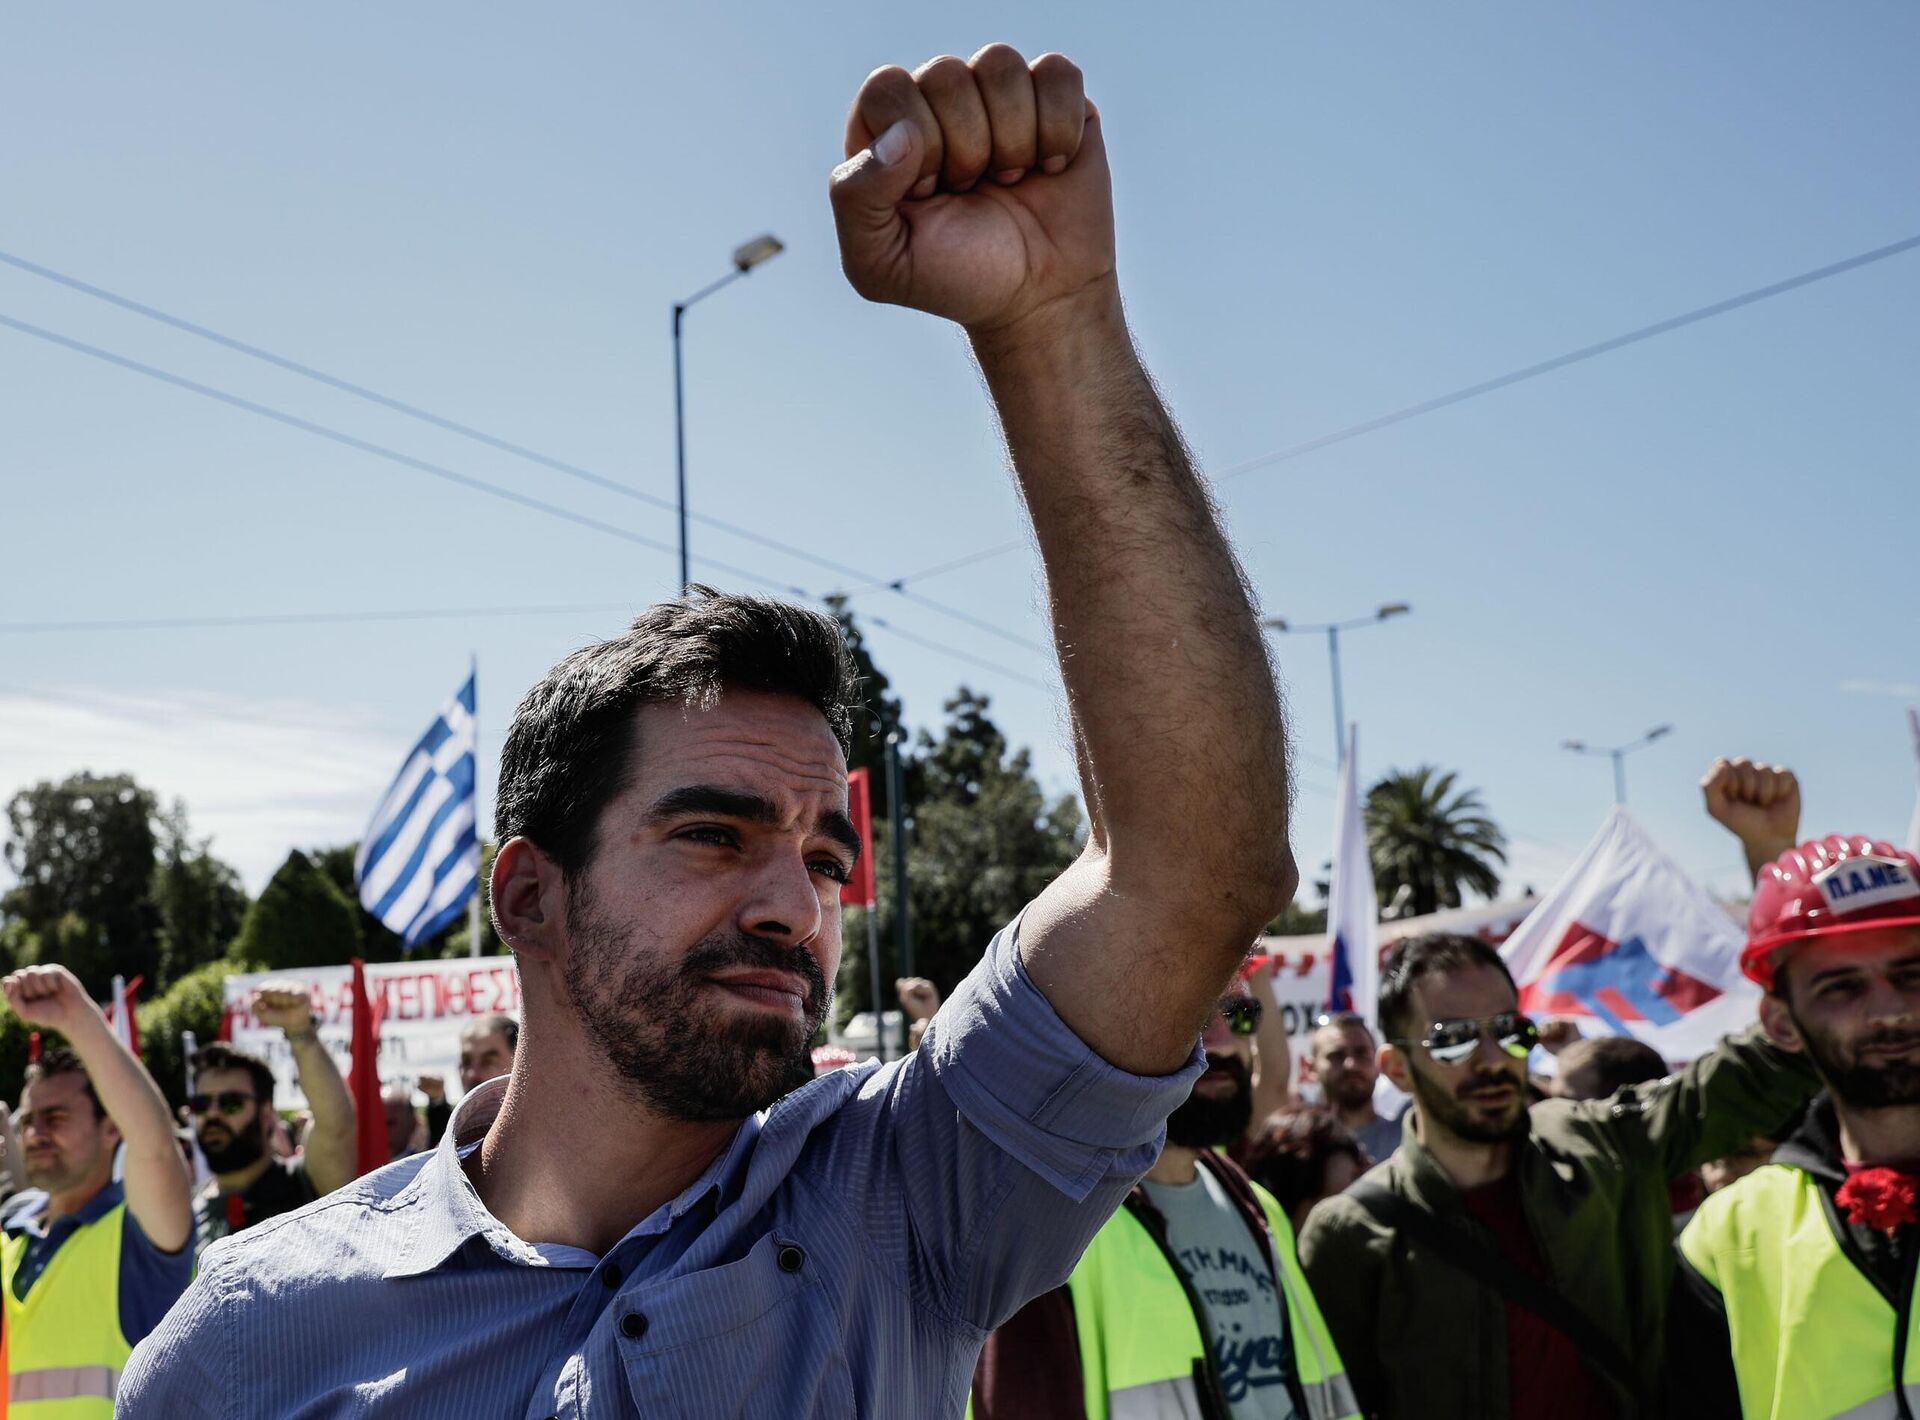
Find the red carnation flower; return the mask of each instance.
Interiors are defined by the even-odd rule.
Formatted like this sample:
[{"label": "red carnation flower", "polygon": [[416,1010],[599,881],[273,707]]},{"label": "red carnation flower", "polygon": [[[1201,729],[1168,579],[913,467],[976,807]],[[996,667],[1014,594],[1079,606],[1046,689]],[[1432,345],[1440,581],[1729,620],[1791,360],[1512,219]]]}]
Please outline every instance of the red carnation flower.
[{"label": "red carnation flower", "polygon": [[1893,1229],[1920,1221],[1920,1179],[1889,1167],[1871,1167],[1853,1173],[1836,1193],[1836,1203],[1850,1220],[1892,1233]]}]

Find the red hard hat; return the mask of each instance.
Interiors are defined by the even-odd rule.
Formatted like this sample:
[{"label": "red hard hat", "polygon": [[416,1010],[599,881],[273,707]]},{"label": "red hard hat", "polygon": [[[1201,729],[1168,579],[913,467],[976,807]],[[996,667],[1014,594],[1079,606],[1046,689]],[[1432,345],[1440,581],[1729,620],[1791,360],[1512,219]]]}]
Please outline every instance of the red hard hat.
[{"label": "red hard hat", "polygon": [[1761,872],[1748,916],[1749,939],[1740,959],[1743,973],[1770,991],[1783,949],[1802,939],[1896,925],[1920,925],[1920,859],[1886,842],[1832,835],[1788,851]]}]

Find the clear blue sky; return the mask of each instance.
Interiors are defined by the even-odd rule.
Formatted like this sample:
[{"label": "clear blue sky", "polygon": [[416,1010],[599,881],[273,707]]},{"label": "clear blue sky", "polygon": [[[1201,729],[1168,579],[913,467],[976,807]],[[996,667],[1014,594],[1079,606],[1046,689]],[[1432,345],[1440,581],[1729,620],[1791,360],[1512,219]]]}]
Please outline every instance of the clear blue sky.
[{"label": "clear blue sky", "polygon": [[[824,192],[848,99],[868,69],[999,39],[1074,55],[1104,110],[1117,174],[1122,272],[1140,342],[1203,461],[1222,469],[1471,382],[1920,232],[1920,12],[1907,4],[1686,6],[1363,5],[519,6],[420,4],[18,6],[0,53],[0,247],[666,497],[673,492],[669,304],[723,272],[733,244],[771,229],[790,251],[689,316],[689,438],[694,505],[885,578],[944,561],[1020,531],[989,415],[957,335],[924,316],[863,305],[839,280]],[[1808,831],[1903,832],[1916,786],[1900,705],[1920,696],[1914,593],[1920,251],[1227,483],[1222,505],[1268,612],[1313,621],[1406,599],[1416,614],[1348,641],[1345,686],[1367,773],[1428,760],[1459,770],[1516,840],[1515,878],[1543,886],[1597,827],[1611,797],[1608,767],[1557,748],[1678,726],[1630,765],[1631,806],[1682,864],[1722,891],[1740,886],[1734,849],[1700,814],[1695,780],[1717,752],[1784,759],[1804,775]],[[672,557],[488,499],[4,329],[0,331],[0,622],[535,604],[637,604],[670,592]],[[604,611],[456,621],[0,637],[0,792],[81,768],[130,771],[188,807],[256,887],[291,844],[352,838],[407,745],[478,654],[486,780],[511,703],[558,655],[624,620]],[[2,266],[0,312],[670,542],[672,517],[322,388]],[[982,689],[1056,789],[1072,783],[1058,695],[904,639],[907,632],[1052,682],[1043,657],[883,592],[857,603],[896,626],[871,637],[918,725],[962,679]],[[1281,646],[1303,761],[1295,850],[1310,869],[1330,844],[1333,738],[1323,642]],[[918,584],[1023,639],[1041,637],[1035,562],[1025,550]],[[834,574],[700,528],[695,550],[820,593]]]}]

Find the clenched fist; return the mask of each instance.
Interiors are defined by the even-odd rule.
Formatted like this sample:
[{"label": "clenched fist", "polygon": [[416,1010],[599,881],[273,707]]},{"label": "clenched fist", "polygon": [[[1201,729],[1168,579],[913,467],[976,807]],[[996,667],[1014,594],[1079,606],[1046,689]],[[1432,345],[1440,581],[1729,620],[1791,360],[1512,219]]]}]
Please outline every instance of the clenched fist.
[{"label": "clenched fist", "polygon": [[104,1017],[79,981],[67,968],[57,965],[29,967],[6,976],[0,984],[12,1009],[29,1025],[55,1030],[71,1038],[77,1028],[91,1020],[104,1022]]},{"label": "clenched fist", "polygon": [[256,991],[253,1002],[253,1014],[262,1026],[279,1028],[289,1034],[300,1034],[313,1029],[310,991],[303,985],[283,983],[275,986],[263,986]]},{"label": "clenched fist", "polygon": [[975,334],[1009,331],[1039,311],[1061,312],[1086,299],[1103,306],[1115,301],[1113,219],[1110,182],[1097,112],[1085,98],[1079,69],[1059,54],[1046,54],[1029,64],[1015,49],[995,43],[966,60],[944,55],[911,72],[893,65],[874,71],[861,87],[848,118],[844,162],[832,175],[831,194],[844,270],[852,286],[868,299],[913,307],[957,321]]},{"label": "clenched fist", "polygon": [[1719,758],[1701,782],[1708,814],[1739,837],[1754,872],[1796,844],[1800,817],[1800,793],[1797,779],[1791,769],[1740,759]]}]

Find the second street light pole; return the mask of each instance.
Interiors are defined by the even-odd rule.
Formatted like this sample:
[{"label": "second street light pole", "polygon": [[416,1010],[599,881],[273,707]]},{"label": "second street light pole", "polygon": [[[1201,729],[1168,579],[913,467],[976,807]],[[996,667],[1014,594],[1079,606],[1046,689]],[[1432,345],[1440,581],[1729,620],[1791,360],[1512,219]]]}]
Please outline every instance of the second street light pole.
[{"label": "second street light pole", "polygon": [[1326,632],[1328,639],[1334,710],[1334,723],[1337,745],[1336,764],[1343,764],[1346,756],[1347,737],[1339,647],[1339,634],[1341,630],[1377,624],[1393,617],[1410,613],[1411,607],[1406,603],[1389,603],[1378,608],[1372,616],[1331,623],[1297,624],[1278,617],[1265,618],[1263,625],[1269,630],[1281,634]]},{"label": "second street light pole", "polygon": [[758,237],[736,249],[733,254],[734,270],[672,306],[672,330],[676,442],[676,468],[679,550],[679,584],[682,591],[690,582],[688,523],[686,483],[685,432],[682,339],[684,315],[691,306],[780,253],[785,245],[771,234]]},{"label": "second street light pole", "polygon": [[1661,724],[1651,729],[1638,739],[1623,745],[1612,747],[1591,746],[1580,740],[1564,740],[1562,749],[1583,754],[1609,757],[1613,762],[1616,806],[1626,805],[1626,788],[1624,766],[1625,756],[1649,745],[1672,731],[1671,724]]}]

